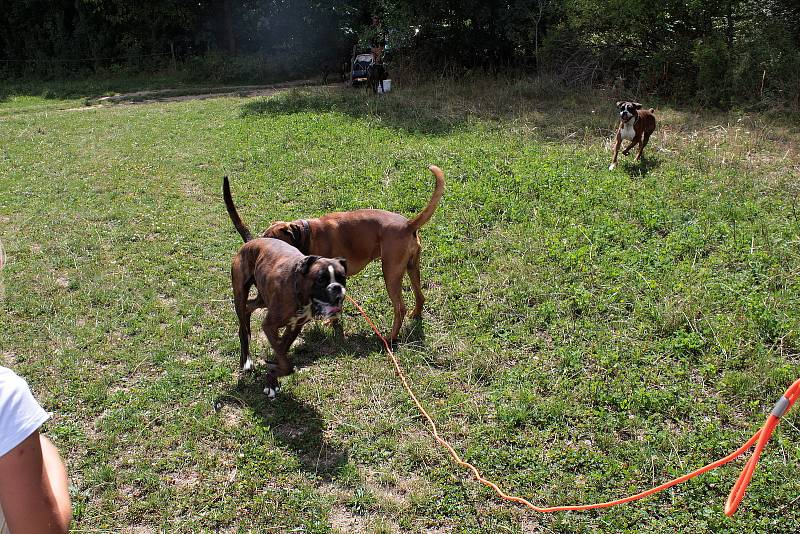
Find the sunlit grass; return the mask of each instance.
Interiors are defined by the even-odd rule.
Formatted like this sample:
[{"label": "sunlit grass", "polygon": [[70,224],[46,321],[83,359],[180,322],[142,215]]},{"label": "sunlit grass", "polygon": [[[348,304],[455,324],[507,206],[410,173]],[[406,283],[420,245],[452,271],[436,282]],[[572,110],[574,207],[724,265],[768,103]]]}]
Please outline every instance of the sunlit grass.
[{"label": "sunlit grass", "polygon": [[[398,353],[417,391],[454,445],[502,487],[544,505],[601,501],[644,489],[728,453],[750,436],[788,384],[798,376],[798,308],[797,129],[754,114],[712,114],[656,105],[659,127],[640,166],[626,158],[615,172],[607,172],[613,115],[611,94],[549,94],[547,84],[517,82],[510,84],[402,89],[378,99],[363,91],[297,90],[267,100],[234,98],[26,113],[37,97],[15,98],[0,104],[0,236],[9,260],[0,275],[4,292],[0,362],[22,373],[53,418],[45,427],[68,461],[77,529],[247,530],[285,532],[531,532],[792,532],[798,529],[798,433],[791,413],[766,452],[740,513],[732,521],[722,515],[722,505],[739,467],[727,467],[655,498],[602,512],[539,516],[503,504],[470,480],[436,447],[372,334],[353,309],[346,312],[343,341],[322,325],[307,327],[294,351],[300,367],[274,403],[262,397],[264,362],[254,376],[239,377],[236,323],[230,300],[229,262],[240,243],[221,202],[221,176],[229,174],[240,213],[255,232],[271,222],[369,206],[415,215],[429,199],[433,181],[425,166],[434,162],[446,172],[447,192],[432,221],[423,228],[423,288],[429,301],[421,323],[406,322]],[[393,315],[377,263],[349,281],[347,290],[387,329]],[[256,340],[255,353],[270,358],[266,341]]]}]

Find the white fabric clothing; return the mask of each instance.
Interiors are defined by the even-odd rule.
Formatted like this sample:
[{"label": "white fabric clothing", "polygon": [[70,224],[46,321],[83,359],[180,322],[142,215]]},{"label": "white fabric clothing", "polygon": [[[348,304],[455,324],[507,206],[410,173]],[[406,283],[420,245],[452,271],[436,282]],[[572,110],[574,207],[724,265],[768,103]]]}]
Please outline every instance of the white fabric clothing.
[{"label": "white fabric clothing", "polygon": [[[7,368],[0,366],[0,458],[12,450],[35,431],[50,417],[34,398],[26,381]],[[0,508],[0,534],[11,534],[5,519],[2,508]]]},{"label": "white fabric clothing", "polygon": [[11,534],[9,527],[7,525],[2,508],[0,506],[0,534]]},{"label": "white fabric clothing", "polygon": [[34,398],[27,383],[21,378],[8,368],[0,366],[0,458],[18,445],[35,431],[50,417]]}]

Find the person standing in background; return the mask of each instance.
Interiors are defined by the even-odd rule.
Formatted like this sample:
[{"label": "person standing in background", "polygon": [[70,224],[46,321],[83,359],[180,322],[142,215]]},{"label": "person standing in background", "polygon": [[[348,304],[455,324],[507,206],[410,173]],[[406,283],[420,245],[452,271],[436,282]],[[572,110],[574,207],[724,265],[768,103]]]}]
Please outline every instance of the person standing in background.
[{"label": "person standing in background", "polygon": [[386,34],[378,15],[372,15],[371,24],[367,29],[367,38],[373,57],[373,62],[377,64],[381,63],[383,54],[386,44]]}]

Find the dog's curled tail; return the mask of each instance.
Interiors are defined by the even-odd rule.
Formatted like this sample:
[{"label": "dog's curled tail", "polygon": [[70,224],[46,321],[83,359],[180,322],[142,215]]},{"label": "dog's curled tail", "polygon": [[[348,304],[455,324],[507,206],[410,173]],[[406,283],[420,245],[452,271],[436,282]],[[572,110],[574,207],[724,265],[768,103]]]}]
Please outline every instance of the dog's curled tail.
[{"label": "dog's curled tail", "polygon": [[409,222],[410,227],[415,231],[416,231],[429,221],[433,215],[436,208],[443,194],[445,186],[444,173],[436,165],[430,165],[429,170],[434,174],[436,181],[435,188],[431,199],[422,212]]},{"label": "dog's curled tail", "polygon": [[234,226],[245,242],[247,242],[253,239],[252,235],[247,227],[243,222],[240,217],[233,202],[230,190],[229,181],[227,176],[224,176],[223,181],[223,196],[227,211]]}]

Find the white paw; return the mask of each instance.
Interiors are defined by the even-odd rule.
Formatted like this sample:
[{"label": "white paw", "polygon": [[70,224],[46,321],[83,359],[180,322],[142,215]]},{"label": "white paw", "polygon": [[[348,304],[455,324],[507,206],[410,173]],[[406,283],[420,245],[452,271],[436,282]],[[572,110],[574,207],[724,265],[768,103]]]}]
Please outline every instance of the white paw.
[{"label": "white paw", "polygon": [[243,371],[249,371],[253,369],[253,363],[249,356],[242,368]]},{"label": "white paw", "polygon": [[263,391],[267,396],[270,400],[272,400],[276,398],[277,394],[277,390],[269,387],[265,387]]},{"label": "white paw", "polygon": [[611,163],[609,166],[609,171],[615,170],[613,169],[617,166],[616,165],[615,163]]}]

